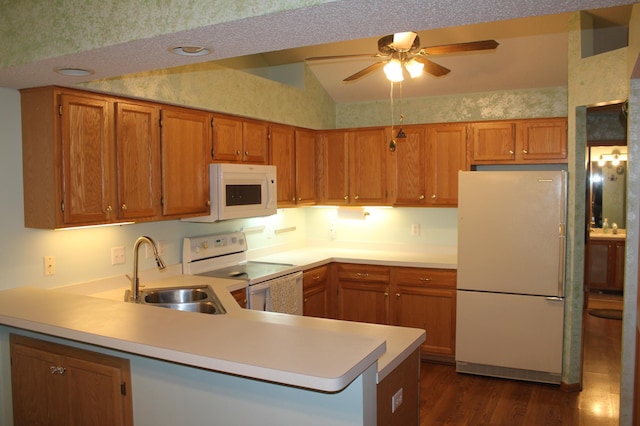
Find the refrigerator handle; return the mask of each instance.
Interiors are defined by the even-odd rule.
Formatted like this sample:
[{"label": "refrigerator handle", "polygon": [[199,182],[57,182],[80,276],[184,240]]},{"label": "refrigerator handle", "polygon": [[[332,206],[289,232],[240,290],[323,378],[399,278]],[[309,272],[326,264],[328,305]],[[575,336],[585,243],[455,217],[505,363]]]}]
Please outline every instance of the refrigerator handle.
[{"label": "refrigerator handle", "polygon": [[559,226],[559,264],[560,266],[558,272],[558,290],[557,294],[560,298],[564,297],[564,283],[566,264],[566,246],[565,225],[561,223]]}]

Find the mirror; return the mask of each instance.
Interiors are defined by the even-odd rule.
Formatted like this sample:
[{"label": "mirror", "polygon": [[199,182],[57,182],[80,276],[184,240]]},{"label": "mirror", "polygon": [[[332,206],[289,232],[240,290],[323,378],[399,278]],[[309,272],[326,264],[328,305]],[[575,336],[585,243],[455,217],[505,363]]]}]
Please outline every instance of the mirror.
[{"label": "mirror", "polygon": [[626,135],[626,102],[590,108],[587,109],[587,139],[589,147],[588,187],[589,191],[591,228],[602,228],[604,218],[608,219],[609,227],[615,223],[619,229],[626,229],[627,158]]}]

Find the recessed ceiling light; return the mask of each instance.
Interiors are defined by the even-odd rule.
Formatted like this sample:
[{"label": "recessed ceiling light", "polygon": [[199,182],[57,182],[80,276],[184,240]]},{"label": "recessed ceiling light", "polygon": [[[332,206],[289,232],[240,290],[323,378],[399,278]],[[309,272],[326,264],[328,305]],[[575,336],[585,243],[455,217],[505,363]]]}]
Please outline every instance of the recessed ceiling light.
[{"label": "recessed ceiling light", "polygon": [[74,76],[78,77],[85,76],[93,74],[93,71],[91,70],[79,68],[73,68],[64,67],[60,68],[56,68],[55,71],[56,72],[62,75],[69,76]]},{"label": "recessed ceiling light", "polygon": [[210,53],[210,49],[203,46],[186,45],[182,46],[175,47],[168,49],[173,53],[178,55],[187,56],[201,56],[206,55]]}]

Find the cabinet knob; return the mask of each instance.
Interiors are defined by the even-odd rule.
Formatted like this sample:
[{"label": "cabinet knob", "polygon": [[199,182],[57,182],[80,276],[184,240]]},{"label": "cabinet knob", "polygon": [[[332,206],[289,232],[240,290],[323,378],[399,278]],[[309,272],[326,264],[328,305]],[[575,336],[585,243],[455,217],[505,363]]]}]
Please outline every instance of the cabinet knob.
[{"label": "cabinet knob", "polygon": [[241,153],[240,149],[239,151],[238,149],[236,152],[236,155],[240,155]]},{"label": "cabinet knob", "polygon": [[348,198],[348,195],[346,195],[342,198],[345,200],[348,200],[349,196]]},{"label": "cabinet knob", "polygon": [[353,198],[356,200],[360,199],[359,198],[359,195],[357,195]]},{"label": "cabinet knob", "polygon": [[307,303],[308,299],[306,298],[302,301],[305,303]]},{"label": "cabinet knob", "polygon": [[513,150],[509,150],[509,154],[514,154],[514,151]]},{"label": "cabinet knob", "polygon": [[431,197],[431,199],[436,199],[436,194],[433,194]]},{"label": "cabinet knob", "polygon": [[51,374],[56,375],[62,375],[65,373],[66,369],[65,367],[57,366],[51,366],[50,368]]},{"label": "cabinet knob", "polygon": [[424,195],[420,195],[419,198],[419,200],[421,200],[425,199],[425,196]]},{"label": "cabinet knob", "polygon": [[523,150],[522,153],[524,154],[528,154],[528,151],[527,150]]},{"label": "cabinet knob", "polygon": [[367,273],[357,273],[356,275],[361,278],[365,278],[369,276],[369,274]]},{"label": "cabinet knob", "polygon": [[107,205],[106,211],[109,213],[111,213],[113,210],[112,206],[110,204],[108,207]]},{"label": "cabinet knob", "polygon": [[247,155],[249,155],[249,151],[245,151],[245,155],[249,156]]},{"label": "cabinet knob", "polygon": [[400,298],[398,297],[400,297],[400,293],[396,293],[396,297]]},{"label": "cabinet knob", "polygon": [[300,197],[299,196],[298,201],[301,201],[303,199]]},{"label": "cabinet knob", "polygon": [[318,275],[316,276],[315,276],[311,279],[315,280],[319,280],[320,278],[320,276]]},{"label": "cabinet knob", "polygon": [[431,279],[432,278],[424,277],[420,277],[419,280],[422,281],[430,281]]},{"label": "cabinet knob", "polygon": [[127,206],[126,204],[122,204],[121,208],[124,212],[125,211],[127,210]]},{"label": "cabinet knob", "polygon": [[384,295],[386,297],[388,297],[389,293],[388,295],[388,292],[385,292]]},{"label": "cabinet knob", "polygon": [[205,206],[210,206],[211,205],[211,201],[209,200],[207,200],[205,204],[207,205]]}]

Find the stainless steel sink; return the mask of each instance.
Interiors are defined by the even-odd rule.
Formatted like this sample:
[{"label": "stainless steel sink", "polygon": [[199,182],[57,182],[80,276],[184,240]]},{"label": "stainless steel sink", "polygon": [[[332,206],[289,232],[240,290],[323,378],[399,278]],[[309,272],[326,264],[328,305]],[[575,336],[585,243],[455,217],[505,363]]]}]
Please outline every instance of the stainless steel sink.
[{"label": "stainless steel sink", "polygon": [[[184,311],[195,312],[210,314],[225,314],[226,311],[213,291],[210,286],[191,286],[189,287],[182,287],[143,289],[139,294],[139,303],[154,306]],[[125,300],[129,300],[129,289],[125,293]]]},{"label": "stainless steel sink", "polygon": [[142,293],[144,302],[149,303],[164,303],[175,304],[199,301],[209,297],[204,288],[176,288],[174,289],[160,289],[144,291]]}]

